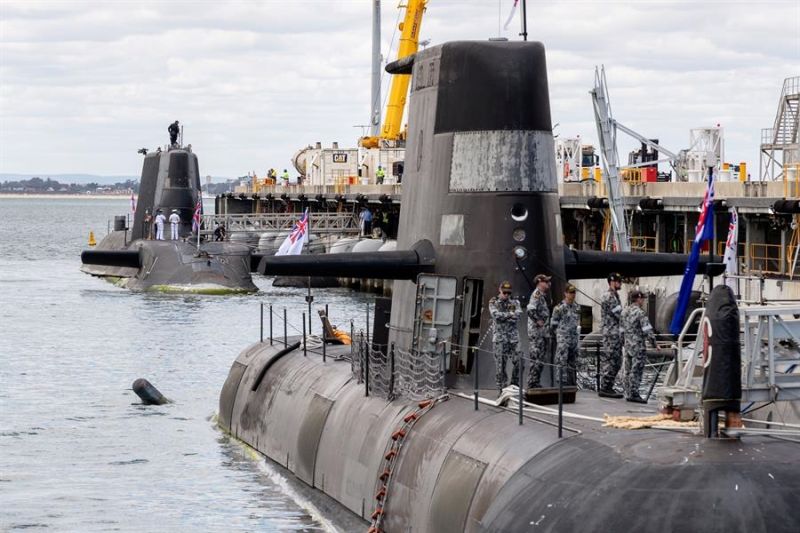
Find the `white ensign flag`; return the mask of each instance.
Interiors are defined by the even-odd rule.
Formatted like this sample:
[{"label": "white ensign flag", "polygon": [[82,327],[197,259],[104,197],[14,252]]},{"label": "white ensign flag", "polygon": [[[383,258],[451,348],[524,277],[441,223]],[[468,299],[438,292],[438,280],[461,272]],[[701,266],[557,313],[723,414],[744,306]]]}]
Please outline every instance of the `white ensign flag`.
[{"label": "white ensign flag", "polygon": [[[732,207],[731,212],[728,235],[725,249],[723,259],[726,269],[727,276],[738,276],[737,254],[738,240],[738,215],[736,209]],[[735,277],[726,277],[726,283],[738,296],[738,279]]]}]

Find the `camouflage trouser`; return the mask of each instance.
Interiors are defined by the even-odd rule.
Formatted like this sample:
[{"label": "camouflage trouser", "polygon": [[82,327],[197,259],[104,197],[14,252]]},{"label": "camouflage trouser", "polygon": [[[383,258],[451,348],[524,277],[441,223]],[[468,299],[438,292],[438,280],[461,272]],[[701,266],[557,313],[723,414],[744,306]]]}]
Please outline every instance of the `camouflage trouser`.
[{"label": "camouflage trouser", "polygon": [[508,384],[506,366],[509,359],[511,359],[513,365],[512,376],[512,384],[517,384],[520,354],[517,341],[502,340],[504,341],[494,341],[494,355],[496,367],[496,387],[503,390]]},{"label": "camouflage trouser", "polygon": [[[575,370],[577,359],[578,344],[577,339],[557,339],[557,345],[555,355],[555,363],[561,367],[562,371],[562,377],[564,385],[576,385],[576,370]],[[556,368],[555,385],[558,385],[558,368]]]},{"label": "camouflage trouser", "polygon": [[609,390],[613,389],[617,375],[622,365],[622,353],[623,343],[620,335],[603,335],[603,349],[600,354],[600,368],[598,369],[601,377],[600,384],[601,389],[605,390]]},{"label": "camouflage trouser", "polygon": [[638,395],[644,368],[646,361],[646,349],[644,345],[636,344],[634,345],[626,345],[625,350],[625,371],[624,388],[626,396]]},{"label": "camouflage trouser", "polygon": [[546,337],[542,335],[529,336],[531,366],[528,379],[528,388],[536,388],[541,387],[540,380],[543,364],[547,360],[546,345]]}]

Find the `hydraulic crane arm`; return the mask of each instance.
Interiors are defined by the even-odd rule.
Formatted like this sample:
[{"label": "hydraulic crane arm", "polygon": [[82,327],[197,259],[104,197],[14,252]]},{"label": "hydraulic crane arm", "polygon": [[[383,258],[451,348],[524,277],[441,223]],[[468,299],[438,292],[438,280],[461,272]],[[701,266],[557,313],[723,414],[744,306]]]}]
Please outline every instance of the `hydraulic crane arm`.
[{"label": "hydraulic crane arm", "polygon": [[[410,74],[393,75],[383,126],[379,137],[365,137],[361,139],[360,145],[367,148],[378,147],[380,140],[395,141],[400,138],[403,117],[411,76]],[[425,8],[428,0],[407,0],[405,17],[399,27],[401,34],[398,52],[398,60],[413,55],[418,49],[420,29]]]}]

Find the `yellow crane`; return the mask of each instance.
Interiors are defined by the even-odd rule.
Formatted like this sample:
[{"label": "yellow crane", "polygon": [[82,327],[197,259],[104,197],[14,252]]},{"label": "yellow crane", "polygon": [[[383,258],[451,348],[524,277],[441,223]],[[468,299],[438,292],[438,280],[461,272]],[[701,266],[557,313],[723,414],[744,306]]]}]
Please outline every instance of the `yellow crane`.
[{"label": "yellow crane", "polygon": [[[379,146],[382,141],[394,142],[404,137],[401,127],[403,116],[411,75],[393,75],[385,117],[380,135],[376,137],[370,136],[362,137],[359,142],[360,146],[367,148],[374,148]],[[404,19],[399,26],[401,34],[398,50],[398,60],[416,53],[419,42],[419,35],[423,16],[428,0],[407,0],[405,7],[406,11]]]}]

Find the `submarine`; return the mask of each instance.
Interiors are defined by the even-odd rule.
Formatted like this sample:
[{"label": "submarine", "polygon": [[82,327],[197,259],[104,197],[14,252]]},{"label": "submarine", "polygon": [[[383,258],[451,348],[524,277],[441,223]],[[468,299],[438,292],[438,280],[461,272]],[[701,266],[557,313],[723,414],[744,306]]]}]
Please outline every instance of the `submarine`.
[{"label": "submarine", "polygon": [[[286,470],[355,523],[354,529],[393,532],[622,531],[787,532],[800,530],[795,500],[800,488],[800,457],[796,441],[757,435],[728,438],[717,417],[722,406],[726,423],[736,421],[736,375],[738,353],[730,331],[739,332],[738,313],[730,289],[713,289],[714,364],[708,364],[706,420],[714,421],[703,434],[654,428],[632,431],[603,426],[603,414],[631,414],[631,403],[579,393],[563,412],[520,402],[518,411],[479,395],[493,383],[494,362],[487,338],[490,331],[488,303],[502,280],[510,280],[518,296],[530,294],[534,274],[550,274],[557,296],[569,280],[599,278],[614,270],[629,276],[682,274],[685,255],[568,251],[562,242],[545,53],[542,42],[458,41],[431,47],[387,67],[393,74],[411,74],[409,125],[397,250],[394,255],[340,254],[336,256],[262,257],[255,268],[264,275],[287,271],[311,275],[347,268],[396,280],[390,304],[373,315],[372,335],[355,334],[351,345],[337,345],[326,334],[320,347],[308,347],[297,337],[254,343],[236,357],[220,393],[218,425]],[[652,405],[636,407],[633,414],[656,414]],[[718,266],[703,263],[706,274],[718,273]]]},{"label": "submarine", "polygon": [[[139,151],[144,153],[139,195],[131,227],[127,227],[126,216],[115,216],[113,230],[99,242],[95,249],[82,251],[82,272],[106,279],[121,287],[137,291],[212,294],[248,293],[258,291],[251,274],[251,249],[239,243],[199,241],[191,226],[195,209],[199,202],[202,211],[202,201],[198,158],[189,145],[183,148],[171,131],[171,142],[166,149],[147,153],[146,148]],[[180,216],[177,240],[154,240],[155,230],[152,220],[159,211],[167,217],[174,212]],[[165,225],[165,234],[171,233],[168,221]]]}]

